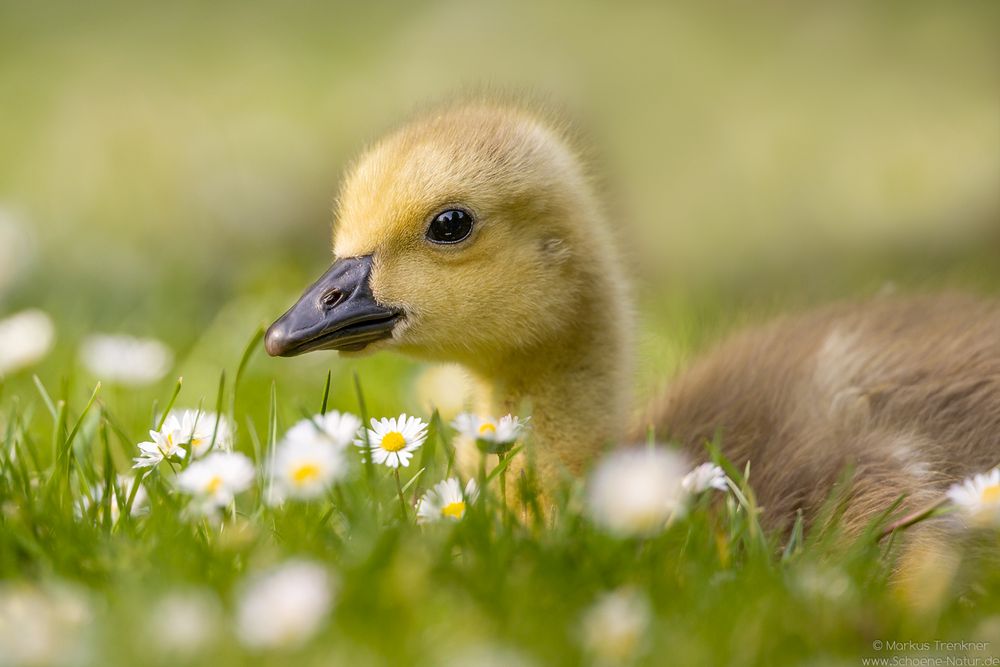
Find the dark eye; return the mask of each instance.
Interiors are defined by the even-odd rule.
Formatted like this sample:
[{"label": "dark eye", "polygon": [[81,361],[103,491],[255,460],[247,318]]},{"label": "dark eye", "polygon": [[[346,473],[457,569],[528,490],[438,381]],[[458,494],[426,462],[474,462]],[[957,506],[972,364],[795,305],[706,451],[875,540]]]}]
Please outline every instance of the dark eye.
[{"label": "dark eye", "polygon": [[432,220],[426,234],[428,240],[440,244],[454,244],[462,241],[470,235],[473,227],[473,219],[470,213],[460,209],[451,209],[440,213]]}]

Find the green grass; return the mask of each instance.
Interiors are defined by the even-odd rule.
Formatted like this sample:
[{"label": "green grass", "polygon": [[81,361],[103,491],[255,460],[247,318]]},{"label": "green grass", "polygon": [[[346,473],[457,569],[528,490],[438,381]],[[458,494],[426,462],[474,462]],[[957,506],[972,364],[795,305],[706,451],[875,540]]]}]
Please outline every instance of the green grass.
[{"label": "green grass", "polygon": [[[91,619],[83,625],[93,665],[169,663],[177,660],[150,647],[150,610],[165,593],[195,587],[216,596],[228,620],[246,577],[296,556],[324,564],[339,583],[333,615],[313,640],[300,649],[249,653],[241,648],[227,619],[208,646],[189,661],[195,664],[308,664],[440,665],[479,646],[515,652],[530,664],[575,665],[588,662],[580,639],[585,611],[603,594],[624,586],[646,597],[654,613],[636,664],[797,664],[808,655],[835,664],[860,664],[861,657],[875,655],[874,641],[990,640],[1000,611],[1000,575],[996,534],[981,539],[987,550],[964,549],[960,568],[940,574],[941,593],[929,593],[919,610],[906,605],[888,580],[894,555],[890,545],[866,539],[845,547],[838,539],[797,531],[792,539],[760,533],[751,513],[734,500],[701,499],[687,517],[649,539],[616,539],[595,528],[582,511],[583,483],[567,479],[558,496],[559,512],[547,522],[512,520],[499,501],[495,478],[461,522],[420,527],[401,519],[395,485],[386,468],[366,470],[357,456],[351,476],[326,499],[274,508],[262,503],[260,483],[238,498],[234,511],[218,524],[184,517],[184,498],[173,489],[170,472],[162,466],[147,478],[150,513],[111,522],[108,501],[77,517],[73,505],[90,485],[109,485],[114,472],[124,470],[151,421],[152,405],[137,414],[124,414],[106,390],[52,391],[37,380],[35,395],[6,396],[0,465],[0,579],[74,589],[85,598]],[[283,430],[288,399],[279,394],[226,383],[218,397],[195,397],[181,386],[176,404],[218,403],[241,424],[236,447],[260,462]],[[410,500],[446,475],[452,431],[435,418],[428,443],[404,472],[403,481],[424,470],[406,493]],[[327,378],[318,373],[304,413],[316,412],[328,401]],[[350,401],[331,401],[328,407],[362,413],[357,393]],[[159,399],[161,407],[171,404],[169,388]]]}]

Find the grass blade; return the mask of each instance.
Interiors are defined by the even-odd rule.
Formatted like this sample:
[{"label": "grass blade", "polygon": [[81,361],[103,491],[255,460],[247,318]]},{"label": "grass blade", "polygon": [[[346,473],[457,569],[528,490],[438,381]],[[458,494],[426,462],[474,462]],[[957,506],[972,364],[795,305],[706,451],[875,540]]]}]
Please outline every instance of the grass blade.
[{"label": "grass blade", "polygon": [[234,415],[239,388],[246,369],[252,357],[258,348],[265,334],[264,327],[258,327],[255,331],[245,348],[241,356],[234,381],[230,407],[230,412]]},{"label": "grass blade", "polygon": [[426,468],[432,465],[436,457],[436,453],[438,442],[440,423],[440,417],[437,409],[435,409],[431,417],[429,424],[429,431],[425,442],[422,448],[420,463],[422,468]]},{"label": "grass blade", "polygon": [[81,413],[63,444],[63,449],[64,455],[72,457],[72,443],[78,433],[81,426],[94,403],[102,385],[98,382],[93,391],[84,409]]},{"label": "grass blade", "polygon": [[40,379],[37,375],[33,375],[33,381],[41,396],[53,420],[57,420],[58,415],[58,411],[55,405]]},{"label": "grass blade", "polygon": [[324,415],[326,414],[328,407],[328,403],[331,389],[332,375],[332,371],[328,371],[326,378],[325,386],[322,400],[319,414]]},{"label": "grass blade", "polygon": [[210,452],[214,450],[217,440],[220,423],[223,417],[223,406],[226,378],[225,370],[220,373],[220,377],[215,408],[215,422],[213,426],[213,431],[209,447],[207,451]]},{"label": "grass blade", "polygon": [[161,415],[156,426],[156,430],[161,430],[181,390],[183,383],[183,377],[179,377],[175,386],[173,393]]},{"label": "grass blade", "polygon": [[402,493],[406,493],[414,484],[421,476],[425,472],[426,468],[422,468],[416,472],[406,484],[402,486]]},{"label": "grass blade", "polygon": [[787,562],[797,553],[802,549],[804,536],[804,522],[802,510],[798,509],[792,531],[788,542],[782,554],[782,562]]},{"label": "grass blade", "polygon": [[512,449],[504,456],[502,461],[485,477],[485,484],[489,484],[493,480],[506,471],[515,455],[516,455],[523,450],[523,446],[519,446]]},{"label": "grass blade", "polygon": [[365,444],[363,458],[368,482],[370,487],[374,488],[375,473],[373,459],[371,455],[371,443],[369,442],[368,429],[370,423],[360,379],[356,372],[354,375],[354,381],[362,424],[361,434]]}]

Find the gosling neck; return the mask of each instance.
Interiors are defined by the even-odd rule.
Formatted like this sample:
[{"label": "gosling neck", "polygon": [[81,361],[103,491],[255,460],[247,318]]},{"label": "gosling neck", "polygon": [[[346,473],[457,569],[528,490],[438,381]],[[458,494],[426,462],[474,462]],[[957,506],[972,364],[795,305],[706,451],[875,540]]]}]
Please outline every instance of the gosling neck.
[{"label": "gosling neck", "polygon": [[557,480],[565,472],[578,476],[590,461],[609,445],[619,441],[624,436],[631,383],[630,308],[620,280],[600,295],[589,294],[582,298],[573,322],[550,341],[508,354],[496,363],[472,368],[486,386],[486,407],[491,413],[531,415],[528,457],[533,460],[542,482]]}]

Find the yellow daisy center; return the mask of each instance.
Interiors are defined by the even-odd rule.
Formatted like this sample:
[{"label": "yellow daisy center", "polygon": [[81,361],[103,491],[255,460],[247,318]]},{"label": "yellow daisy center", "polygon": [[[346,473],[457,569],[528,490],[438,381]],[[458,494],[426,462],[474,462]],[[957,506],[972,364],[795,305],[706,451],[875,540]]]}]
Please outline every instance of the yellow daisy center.
[{"label": "yellow daisy center", "polygon": [[206,492],[209,494],[213,494],[217,492],[221,486],[223,481],[220,476],[216,475],[217,476],[212,477],[206,486]]},{"label": "yellow daisy center", "polygon": [[1000,484],[993,484],[983,489],[981,496],[982,503],[996,503],[1000,502]]},{"label": "yellow daisy center", "polygon": [[486,422],[479,427],[478,431],[480,435],[492,434],[496,434],[496,427],[492,423]]},{"label": "yellow daisy center", "polygon": [[382,437],[381,446],[382,449],[389,452],[397,452],[403,449],[406,445],[406,441],[403,435],[399,432],[395,431],[391,431]]},{"label": "yellow daisy center", "polygon": [[457,519],[461,519],[464,514],[466,506],[465,502],[461,501],[453,502],[446,505],[441,509],[441,515]]},{"label": "yellow daisy center", "polygon": [[293,483],[297,486],[302,486],[318,479],[320,472],[319,466],[313,463],[306,463],[295,469],[291,475]]}]

